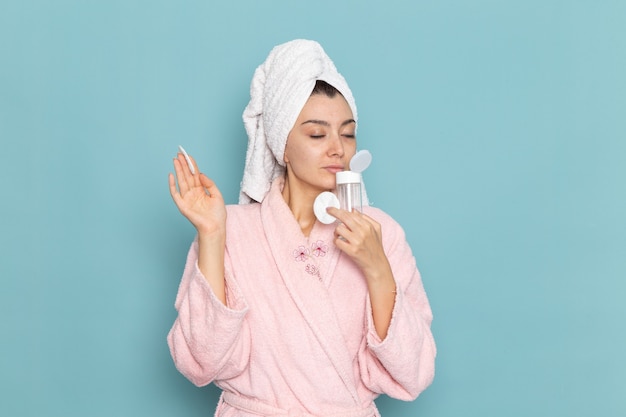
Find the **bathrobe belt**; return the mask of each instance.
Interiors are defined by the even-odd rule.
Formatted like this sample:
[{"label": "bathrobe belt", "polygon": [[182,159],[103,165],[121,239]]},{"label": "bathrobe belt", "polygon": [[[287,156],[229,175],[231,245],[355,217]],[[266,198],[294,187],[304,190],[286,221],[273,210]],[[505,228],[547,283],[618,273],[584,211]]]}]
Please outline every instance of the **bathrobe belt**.
[{"label": "bathrobe belt", "polygon": [[[231,392],[224,391],[222,394],[222,401],[232,407],[245,412],[261,416],[272,417],[322,417],[310,414],[297,409],[284,410],[272,406],[257,400],[238,395]],[[323,417],[373,417],[379,415],[373,402],[367,406],[357,409],[347,409],[337,412],[326,414]]]}]

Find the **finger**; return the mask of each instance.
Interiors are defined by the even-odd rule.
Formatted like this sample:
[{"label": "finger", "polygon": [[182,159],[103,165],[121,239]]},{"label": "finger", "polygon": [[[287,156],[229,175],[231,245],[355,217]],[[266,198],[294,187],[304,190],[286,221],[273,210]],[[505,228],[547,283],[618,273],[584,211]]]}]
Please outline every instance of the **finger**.
[{"label": "finger", "polygon": [[355,254],[355,248],[354,244],[350,240],[349,233],[346,228],[344,231],[339,230],[335,230],[335,238],[333,242],[338,249],[345,253],[350,257],[353,257]]},{"label": "finger", "polygon": [[196,162],[194,158],[190,155],[185,152],[183,156],[185,163],[184,165],[188,168],[189,172],[188,182],[190,187],[195,186],[201,186],[201,182],[199,178],[200,174],[200,171]]},{"label": "finger", "polygon": [[194,174],[197,172],[194,167],[192,162],[191,161],[189,156],[182,146],[179,145],[179,150],[184,156],[191,173]]},{"label": "finger", "polygon": [[372,227],[375,232],[379,237],[382,229],[380,223],[365,214],[361,213],[360,217],[364,223],[364,224],[368,224],[371,228]]},{"label": "finger", "polygon": [[176,181],[178,185],[179,194],[184,195],[190,188],[185,175],[184,171],[184,167],[179,158],[174,158],[173,165],[174,163],[174,168],[176,176]]},{"label": "finger", "polygon": [[340,222],[345,223],[345,222],[350,214],[347,210],[339,209],[335,207],[329,206],[326,210],[328,214],[338,219]]},{"label": "finger", "polygon": [[335,246],[343,252],[349,254],[350,247],[350,243],[347,240],[341,236],[337,236],[335,237],[334,242]]},{"label": "finger", "polygon": [[369,222],[370,224],[375,225],[379,225],[379,223],[375,220],[366,214],[361,212],[359,212],[361,218]]},{"label": "finger", "polygon": [[354,230],[366,224],[361,219],[361,213],[355,210],[351,212],[341,209],[337,209],[333,207],[329,207],[327,210],[329,214],[337,218],[342,223],[346,225],[349,229]]},{"label": "finger", "polygon": [[184,174],[186,178],[190,179],[194,176],[193,175],[190,169],[184,154],[183,154],[179,152],[177,155],[177,160],[180,162],[182,171]]},{"label": "finger", "polygon": [[336,238],[347,244],[350,243],[353,237],[354,236],[352,232],[344,223],[340,223],[335,229],[334,234]]},{"label": "finger", "polygon": [[174,195],[178,194],[178,191],[176,185],[176,181],[173,174],[169,172],[168,177],[168,182],[170,194],[174,197]]},{"label": "finger", "polygon": [[214,181],[207,177],[205,174],[201,173],[199,176],[199,180],[201,184],[211,197],[216,197],[222,199],[223,199],[222,195],[220,191]]},{"label": "finger", "polygon": [[192,173],[195,175],[198,174],[200,174],[200,171],[196,161],[191,155],[187,154],[187,156],[186,156],[191,163],[193,167],[194,168]]},{"label": "finger", "polygon": [[171,194],[172,198],[177,206],[180,207],[179,202],[180,204],[181,198],[180,194],[178,191],[176,185],[176,181],[174,175],[171,173],[169,173],[168,178],[170,194]]},{"label": "finger", "polygon": [[[182,153],[178,153],[177,158],[180,164],[182,171],[184,175],[184,179],[189,189],[200,186],[201,185],[198,176],[193,173],[190,168],[187,159],[188,157],[190,161],[194,160],[190,156],[186,156]],[[194,168],[194,172],[198,173],[197,168]],[[192,166],[195,166],[193,162],[192,161]]]}]

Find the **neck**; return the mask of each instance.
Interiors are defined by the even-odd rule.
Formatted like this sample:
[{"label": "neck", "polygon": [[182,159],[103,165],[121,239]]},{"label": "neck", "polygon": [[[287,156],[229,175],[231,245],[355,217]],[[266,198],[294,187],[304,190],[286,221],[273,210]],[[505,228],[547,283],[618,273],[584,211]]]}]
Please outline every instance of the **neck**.
[{"label": "neck", "polygon": [[288,176],[285,176],[285,183],[282,191],[282,195],[286,203],[292,212],[302,231],[305,236],[309,236],[310,233],[316,221],[316,218],[313,209],[314,201],[318,194],[311,192],[307,192],[296,187],[291,186]]}]

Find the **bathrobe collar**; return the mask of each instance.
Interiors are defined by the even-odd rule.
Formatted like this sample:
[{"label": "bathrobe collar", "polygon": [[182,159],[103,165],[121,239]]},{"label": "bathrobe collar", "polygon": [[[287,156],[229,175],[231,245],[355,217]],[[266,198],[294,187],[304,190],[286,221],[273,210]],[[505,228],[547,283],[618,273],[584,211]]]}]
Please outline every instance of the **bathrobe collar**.
[{"label": "bathrobe collar", "polygon": [[333,243],[335,224],[325,225],[317,221],[308,237],[304,236],[300,227],[286,203],[281,193],[284,183],[283,178],[278,178],[272,184],[270,191],[261,205],[261,218],[269,246],[283,281],[295,303],[340,376],[353,398],[356,405],[360,405],[353,374],[353,364],[331,300],[328,289],[341,252]]}]

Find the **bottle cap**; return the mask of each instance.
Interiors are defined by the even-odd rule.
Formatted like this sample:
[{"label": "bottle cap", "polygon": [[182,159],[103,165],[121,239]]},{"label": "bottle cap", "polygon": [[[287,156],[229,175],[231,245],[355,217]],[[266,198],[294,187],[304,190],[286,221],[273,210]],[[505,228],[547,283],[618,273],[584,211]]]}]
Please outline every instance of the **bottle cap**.
[{"label": "bottle cap", "polygon": [[337,185],[342,184],[357,183],[361,183],[361,175],[359,172],[349,171],[341,171],[336,173],[336,181]]},{"label": "bottle cap", "polygon": [[366,150],[361,150],[356,152],[351,159],[349,163],[350,170],[356,172],[361,173],[365,171],[370,165],[372,160],[372,156],[370,152]]}]

